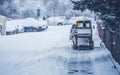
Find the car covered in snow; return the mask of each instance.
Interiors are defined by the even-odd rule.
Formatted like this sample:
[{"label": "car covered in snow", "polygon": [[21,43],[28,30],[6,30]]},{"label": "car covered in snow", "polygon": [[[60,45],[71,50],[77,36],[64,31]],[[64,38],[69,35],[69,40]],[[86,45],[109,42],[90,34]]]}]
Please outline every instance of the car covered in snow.
[{"label": "car covered in snow", "polygon": [[21,26],[22,20],[9,20],[11,21],[7,21],[6,24],[6,35],[10,35],[20,33],[24,32],[22,30],[22,24]]},{"label": "car covered in snow", "polygon": [[39,19],[41,20],[37,20],[30,18],[26,19],[25,19],[22,25],[23,25],[23,28],[24,32],[35,32],[44,30],[48,28],[47,22],[45,20]]},{"label": "car covered in snow", "polygon": [[14,20],[7,21],[6,26],[6,34],[9,35],[21,33],[26,32],[35,32],[44,30],[48,28],[47,22],[41,19],[37,20],[36,20],[33,18],[26,18],[28,19]]},{"label": "car covered in snow", "polygon": [[54,17],[50,17],[47,19],[48,25],[65,25],[65,16],[58,16]]}]

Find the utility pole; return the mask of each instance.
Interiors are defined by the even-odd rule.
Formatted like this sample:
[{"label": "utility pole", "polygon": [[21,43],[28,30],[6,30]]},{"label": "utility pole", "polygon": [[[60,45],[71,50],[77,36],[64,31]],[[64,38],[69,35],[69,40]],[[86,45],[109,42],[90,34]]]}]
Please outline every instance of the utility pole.
[{"label": "utility pole", "polygon": [[40,12],[41,12],[39,8],[37,10],[37,14],[36,19],[39,20],[40,16]]}]

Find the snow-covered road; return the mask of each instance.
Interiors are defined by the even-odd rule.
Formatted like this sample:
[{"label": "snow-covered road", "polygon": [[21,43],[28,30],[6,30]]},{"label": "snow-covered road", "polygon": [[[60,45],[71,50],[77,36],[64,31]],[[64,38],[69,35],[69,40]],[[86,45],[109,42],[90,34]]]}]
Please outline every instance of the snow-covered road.
[{"label": "snow-covered road", "polygon": [[100,40],[97,34],[96,30],[94,30],[94,33],[95,49],[90,51],[91,50],[80,50],[82,51],[77,50],[73,50],[71,47],[71,42],[69,39],[69,33],[71,26],[49,26],[48,30],[40,32],[30,33],[26,33],[9,36],[0,36],[0,68],[0,75],[118,75],[118,73],[114,67],[112,66],[114,66],[109,57],[110,55],[109,51],[105,50],[101,45],[100,47]]}]

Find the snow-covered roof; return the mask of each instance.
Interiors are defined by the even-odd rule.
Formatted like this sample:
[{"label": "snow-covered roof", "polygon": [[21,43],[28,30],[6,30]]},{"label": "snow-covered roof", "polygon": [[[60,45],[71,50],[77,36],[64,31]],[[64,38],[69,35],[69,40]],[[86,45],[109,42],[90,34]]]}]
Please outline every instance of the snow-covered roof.
[{"label": "snow-covered roof", "polygon": [[92,20],[90,18],[82,16],[78,17],[71,17],[72,20]]},{"label": "snow-covered roof", "polygon": [[36,20],[33,18],[29,18],[25,19],[22,23],[23,26],[36,26],[47,25],[47,22],[42,20]]},{"label": "snow-covered roof", "polygon": [[76,21],[81,20],[92,20],[92,18],[84,17],[85,16],[81,16],[77,17],[71,17],[70,20],[74,25],[76,22]]},{"label": "snow-covered roof", "polygon": [[24,26],[36,26],[40,25],[40,22],[31,18],[28,18],[24,20],[22,24]]}]

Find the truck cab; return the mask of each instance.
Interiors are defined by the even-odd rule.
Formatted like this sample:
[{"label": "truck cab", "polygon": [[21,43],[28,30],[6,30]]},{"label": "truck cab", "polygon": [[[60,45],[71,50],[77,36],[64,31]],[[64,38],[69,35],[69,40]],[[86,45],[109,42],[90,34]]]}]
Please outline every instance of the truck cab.
[{"label": "truck cab", "polygon": [[77,23],[74,25],[73,26],[75,27],[71,28],[71,32],[72,38],[71,37],[73,44],[73,49],[90,49],[90,50],[94,49],[94,43],[92,39],[92,30],[91,21],[89,20],[82,20],[80,21],[80,20],[75,22]]}]

